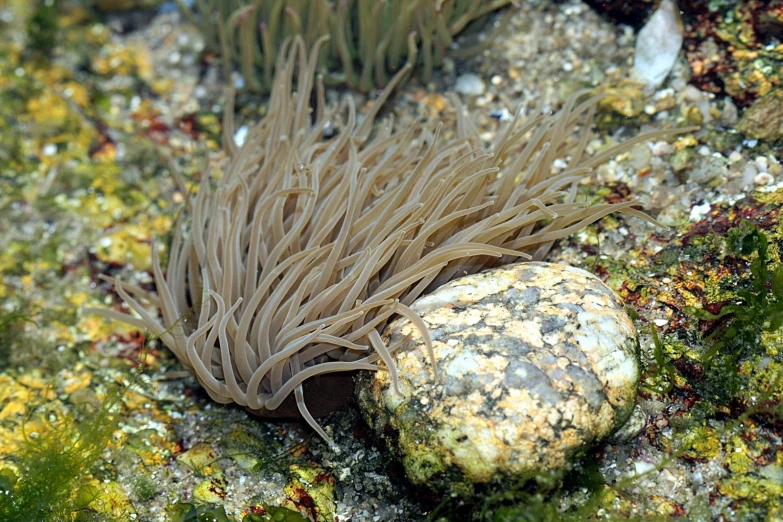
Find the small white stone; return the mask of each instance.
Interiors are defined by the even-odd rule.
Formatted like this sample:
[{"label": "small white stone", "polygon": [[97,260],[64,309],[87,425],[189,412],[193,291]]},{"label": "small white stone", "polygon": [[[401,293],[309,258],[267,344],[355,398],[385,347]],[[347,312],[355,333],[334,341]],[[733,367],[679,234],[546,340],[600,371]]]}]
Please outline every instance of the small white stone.
[{"label": "small white stone", "polygon": [[704,218],[711,209],[711,205],[709,203],[705,203],[701,205],[695,205],[691,210],[689,215],[689,219],[691,222],[695,222],[699,221]]},{"label": "small white stone", "polygon": [[561,171],[568,167],[568,163],[562,159],[558,158],[553,161],[553,168],[558,171]]},{"label": "small white stone", "polygon": [[234,135],[234,140],[237,146],[240,147],[243,145],[247,137],[248,131],[248,127],[244,125],[237,130]]},{"label": "small white stone", "polygon": [[459,76],[456,81],[455,89],[458,93],[469,96],[479,96],[483,94],[486,88],[485,84],[481,78],[475,74],[467,73]]},{"label": "small white stone", "polygon": [[764,186],[772,184],[774,181],[774,177],[766,172],[761,172],[755,176],[753,181],[756,186]]},{"label": "small white stone", "polygon": [[763,156],[759,156],[755,158],[754,162],[756,166],[760,172],[767,172],[769,167],[769,162],[767,158]]},{"label": "small white stone", "polygon": [[659,141],[651,145],[651,151],[654,156],[659,157],[663,156],[668,155],[674,152],[674,146],[664,141]]},{"label": "small white stone", "polygon": [[641,475],[649,472],[655,469],[655,465],[651,463],[645,462],[635,462],[634,465],[636,475]]}]

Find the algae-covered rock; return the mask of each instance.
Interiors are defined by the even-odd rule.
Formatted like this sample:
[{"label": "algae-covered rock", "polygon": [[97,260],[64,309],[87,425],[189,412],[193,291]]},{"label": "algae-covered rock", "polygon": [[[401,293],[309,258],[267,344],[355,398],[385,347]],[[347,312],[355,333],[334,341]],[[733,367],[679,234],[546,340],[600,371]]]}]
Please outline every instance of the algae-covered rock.
[{"label": "algae-covered rock", "polygon": [[642,115],[644,108],[644,94],[642,85],[632,80],[622,80],[616,84],[602,87],[598,90],[604,95],[599,102],[599,109],[603,112],[613,113],[628,118],[632,118]]},{"label": "algae-covered rock", "polygon": [[218,463],[218,453],[210,445],[201,442],[196,444],[177,458],[178,462],[182,463],[190,468],[200,476],[211,476],[213,475],[220,476],[221,472]]},{"label": "algae-covered rock", "polygon": [[636,351],[636,331],[619,298],[597,278],[584,271],[562,265],[525,262],[458,279],[415,302],[412,307],[423,319],[431,334],[439,375],[436,380],[420,332],[405,319],[391,324],[383,334],[388,344],[403,343],[393,356],[399,375],[399,394],[395,391],[389,371],[361,377],[358,387],[360,405],[369,423],[400,458],[410,481],[440,490],[469,491],[472,485],[539,473],[558,474],[571,466],[573,458],[592,443],[609,435],[631,416],[639,373]]},{"label": "algae-covered rock", "polygon": [[756,139],[777,139],[783,136],[783,90],[778,89],[758,99],[746,110],[738,124],[737,128],[747,136]]},{"label": "algae-covered rock", "polygon": [[[283,507],[302,512],[317,522],[326,522],[334,519],[335,507],[335,478],[322,467],[314,463],[293,464],[290,469],[290,479],[285,488],[286,500]],[[281,516],[272,520],[288,520]]]}]

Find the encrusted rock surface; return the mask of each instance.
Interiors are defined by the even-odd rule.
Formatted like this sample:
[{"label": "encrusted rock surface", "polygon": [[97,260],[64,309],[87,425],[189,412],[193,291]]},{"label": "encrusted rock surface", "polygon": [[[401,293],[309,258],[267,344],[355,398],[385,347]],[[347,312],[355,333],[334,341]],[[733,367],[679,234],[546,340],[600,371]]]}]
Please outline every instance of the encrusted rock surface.
[{"label": "encrusted rock surface", "polygon": [[559,264],[521,263],[458,279],[415,302],[412,308],[423,318],[432,337],[439,375],[436,381],[421,335],[406,319],[391,323],[383,335],[389,344],[406,339],[394,356],[400,379],[399,394],[395,392],[389,371],[362,376],[358,385],[358,397],[366,420],[401,459],[410,481],[439,489],[461,490],[467,484],[483,483],[536,471],[556,473],[568,468],[574,457],[588,445],[612,433],[627,420],[633,407],[639,373],[636,330],[617,295],[589,272]]}]

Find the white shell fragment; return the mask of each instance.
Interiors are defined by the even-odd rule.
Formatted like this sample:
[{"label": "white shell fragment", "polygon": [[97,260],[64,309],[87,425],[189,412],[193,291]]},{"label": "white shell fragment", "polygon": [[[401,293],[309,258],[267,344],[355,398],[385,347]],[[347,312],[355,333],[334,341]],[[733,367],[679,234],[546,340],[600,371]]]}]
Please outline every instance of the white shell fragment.
[{"label": "white shell fragment", "polygon": [[654,88],[660,86],[671,71],[683,44],[683,25],[676,3],[672,0],[663,0],[658,8],[639,32],[637,37],[632,75],[634,79]]},{"label": "white shell fragment", "polygon": [[394,391],[389,372],[376,372],[360,377],[358,388],[359,401],[367,421],[401,459],[410,481],[439,489],[454,489],[455,485],[482,483],[535,471],[556,473],[568,468],[576,455],[590,444],[613,433],[632,413],[639,375],[636,330],[618,296],[591,273],[564,265],[532,262],[512,265],[457,279],[416,301],[412,307],[428,325],[441,381],[436,380],[420,333],[408,320],[395,320],[384,332],[384,340],[391,345],[403,342],[394,355],[400,381],[400,395]]}]

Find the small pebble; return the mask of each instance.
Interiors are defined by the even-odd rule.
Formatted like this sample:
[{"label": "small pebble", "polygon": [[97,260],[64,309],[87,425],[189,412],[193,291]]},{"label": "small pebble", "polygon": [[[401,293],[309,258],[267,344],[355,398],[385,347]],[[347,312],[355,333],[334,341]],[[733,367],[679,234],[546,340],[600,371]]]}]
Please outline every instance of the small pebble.
[{"label": "small pebble", "polygon": [[762,186],[769,185],[774,182],[774,178],[768,172],[762,172],[755,176],[754,180],[754,184],[758,186]]},{"label": "small pebble", "polygon": [[654,156],[659,157],[671,154],[675,151],[674,146],[664,141],[658,141],[651,146],[651,151]]},{"label": "small pebble", "polygon": [[486,87],[484,82],[476,74],[468,73],[459,76],[456,81],[455,89],[458,93],[469,96],[481,96],[485,91]]},{"label": "small pebble", "polygon": [[248,126],[243,126],[236,130],[234,137],[234,140],[237,146],[241,147],[244,143],[247,137],[248,131]]}]

